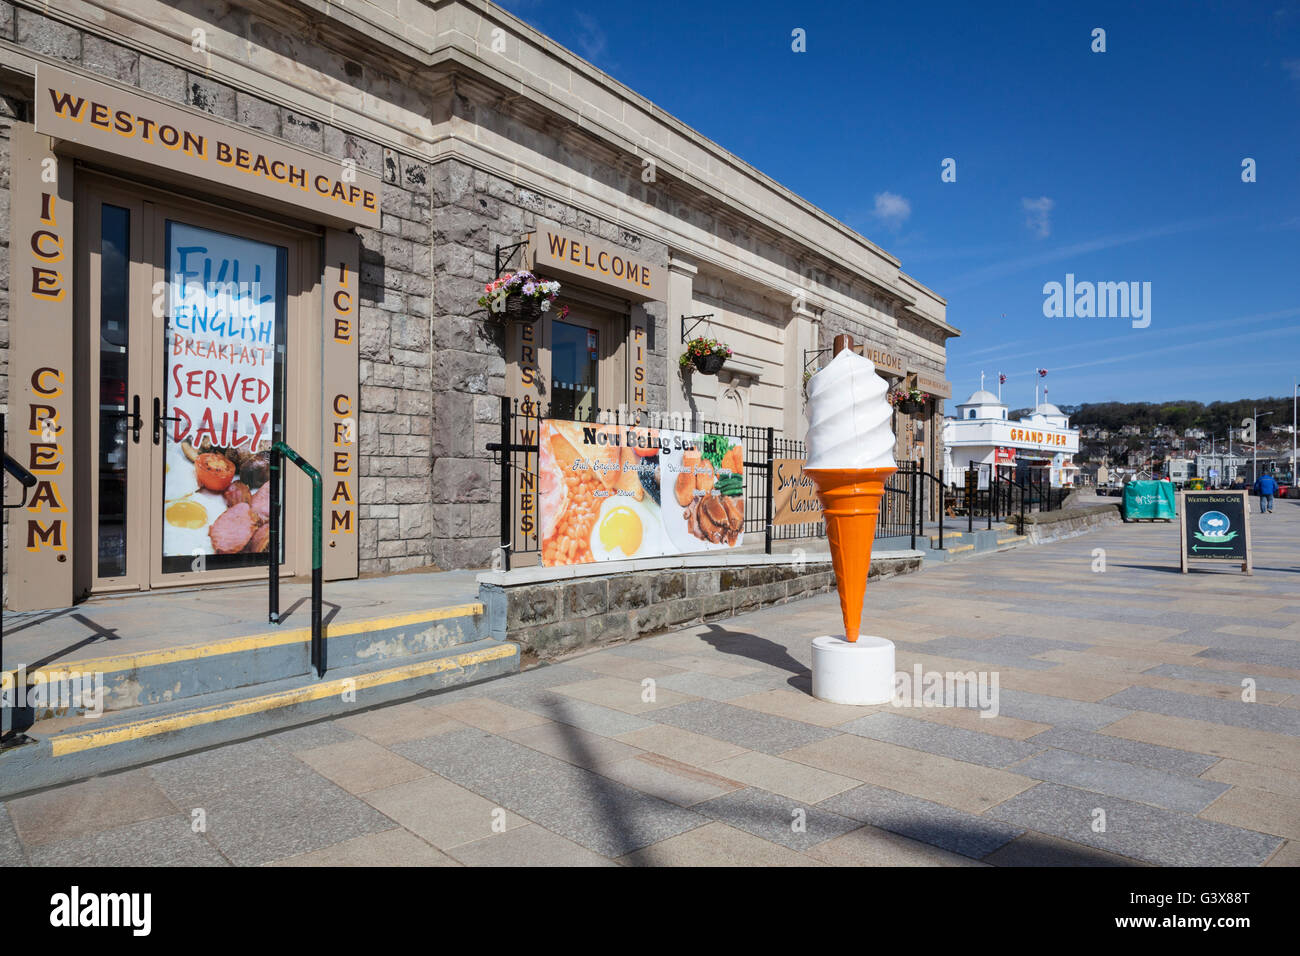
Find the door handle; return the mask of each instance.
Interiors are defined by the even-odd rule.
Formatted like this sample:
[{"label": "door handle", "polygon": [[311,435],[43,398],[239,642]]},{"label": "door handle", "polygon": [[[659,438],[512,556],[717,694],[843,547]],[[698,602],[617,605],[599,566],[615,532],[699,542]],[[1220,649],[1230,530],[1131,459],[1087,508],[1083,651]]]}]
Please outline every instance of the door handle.
[{"label": "door handle", "polygon": [[133,398],[132,411],[110,412],[103,413],[105,417],[116,417],[129,419],[133,443],[138,444],[140,440],[140,432],[143,422],[140,412],[140,397],[136,394]]},{"label": "door handle", "polygon": [[163,415],[161,409],[161,400],[157,397],[153,397],[153,442],[156,446],[161,443],[163,424],[164,421],[180,421],[180,417]]}]

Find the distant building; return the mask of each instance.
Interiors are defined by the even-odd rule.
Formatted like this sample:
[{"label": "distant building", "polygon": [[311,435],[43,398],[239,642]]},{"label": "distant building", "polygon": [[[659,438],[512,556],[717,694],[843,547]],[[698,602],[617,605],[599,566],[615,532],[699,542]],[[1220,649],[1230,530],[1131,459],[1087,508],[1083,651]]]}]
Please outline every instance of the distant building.
[{"label": "distant building", "polygon": [[1184,438],[1202,440],[1207,437],[1205,431],[1199,428],[1187,428],[1184,432]]},{"label": "distant building", "polygon": [[1119,433],[1121,436],[1132,437],[1136,437],[1141,435],[1141,430],[1139,426],[1133,425],[1126,425],[1121,427]]},{"label": "distant building", "polygon": [[1199,454],[1195,460],[1195,477],[1204,478],[1212,487],[1226,486],[1243,477],[1248,469],[1250,459],[1240,455],[1219,452],[1212,454]]},{"label": "distant building", "polygon": [[987,473],[988,468],[997,467],[1002,472],[1019,475],[1030,469],[1045,469],[1053,486],[1073,486],[1078,469],[1071,459],[1079,450],[1079,430],[1070,427],[1069,418],[1054,405],[1042,403],[1029,415],[1013,421],[1008,419],[1008,407],[990,392],[980,389],[956,407],[956,415],[944,421],[945,470],[949,483],[960,481],[959,473],[976,464]]}]

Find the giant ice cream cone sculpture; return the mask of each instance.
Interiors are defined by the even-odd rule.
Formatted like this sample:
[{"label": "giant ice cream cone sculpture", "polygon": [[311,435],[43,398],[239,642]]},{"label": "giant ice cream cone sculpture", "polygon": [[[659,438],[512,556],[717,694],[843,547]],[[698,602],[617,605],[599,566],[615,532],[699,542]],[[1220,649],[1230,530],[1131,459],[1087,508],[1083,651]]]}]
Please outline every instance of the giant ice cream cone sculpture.
[{"label": "giant ice cream cone sculpture", "polygon": [[844,347],[830,363],[809,381],[809,405],[808,457],[804,470],[816,482],[825,520],[847,641],[858,640],[865,591],[880,503],[887,480],[896,470],[893,454],[895,439],[890,427],[892,411],[886,397],[888,385],[876,372],[872,361]]}]

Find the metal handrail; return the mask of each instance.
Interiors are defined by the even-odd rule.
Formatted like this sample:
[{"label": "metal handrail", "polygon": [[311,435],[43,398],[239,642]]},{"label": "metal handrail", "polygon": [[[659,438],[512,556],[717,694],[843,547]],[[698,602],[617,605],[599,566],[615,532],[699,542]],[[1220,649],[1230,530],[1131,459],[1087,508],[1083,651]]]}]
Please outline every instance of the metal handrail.
[{"label": "metal handrail", "polygon": [[[22,497],[20,501],[12,504],[0,502],[5,510],[24,507],[27,502],[27,492],[37,484],[36,477],[3,449],[6,439],[5,423],[6,417],[0,414],[0,453],[3,453],[3,470],[20,482],[22,489]],[[3,660],[3,602],[0,600],[0,675],[4,675]],[[14,684],[10,691],[15,709],[18,699],[17,672],[15,672]],[[4,570],[5,548],[0,547],[0,580],[3,580]],[[5,734],[4,720],[0,718],[0,738]],[[11,540],[14,532],[10,529]]]},{"label": "metal handrail", "polygon": [[[920,468],[914,473],[921,477],[928,478],[938,486],[939,540],[936,550],[944,550],[944,520],[946,508],[946,488],[941,478],[929,472],[924,469],[924,459],[919,460]],[[921,506],[921,521],[923,527],[924,515],[923,493],[917,497],[922,497]]]},{"label": "metal handrail", "polygon": [[309,477],[312,483],[312,527],[311,662],[319,677],[323,677],[326,669],[322,633],[322,481],[320,472],[283,441],[275,441],[270,450],[269,480],[271,485],[270,530],[268,545],[268,559],[269,621],[274,624],[280,624],[279,599],[280,513],[281,509],[280,490],[281,455],[285,456]]}]

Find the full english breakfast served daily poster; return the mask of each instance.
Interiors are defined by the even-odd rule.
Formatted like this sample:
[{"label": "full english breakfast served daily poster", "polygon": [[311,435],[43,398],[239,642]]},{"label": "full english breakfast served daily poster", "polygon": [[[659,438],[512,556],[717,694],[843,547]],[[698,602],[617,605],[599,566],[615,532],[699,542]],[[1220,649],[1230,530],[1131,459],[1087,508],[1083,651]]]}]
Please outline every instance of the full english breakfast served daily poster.
[{"label": "full english breakfast served daily poster", "polygon": [[170,570],[190,570],[197,555],[232,556],[216,559],[216,565],[225,567],[265,560],[270,531],[269,451],[274,433],[276,366],[284,270],[282,250],[274,246],[173,222],[169,224],[169,304],[167,330],[166,440],[163,544],[164,566]]},{"label": "full english breakfast served daily poster", "polygon": [[540,427],[538,493],[542,565],[557,566],[735,548],[742,543],[744,524],[744,450],[738,439],[712,434],[544,419]]}]

